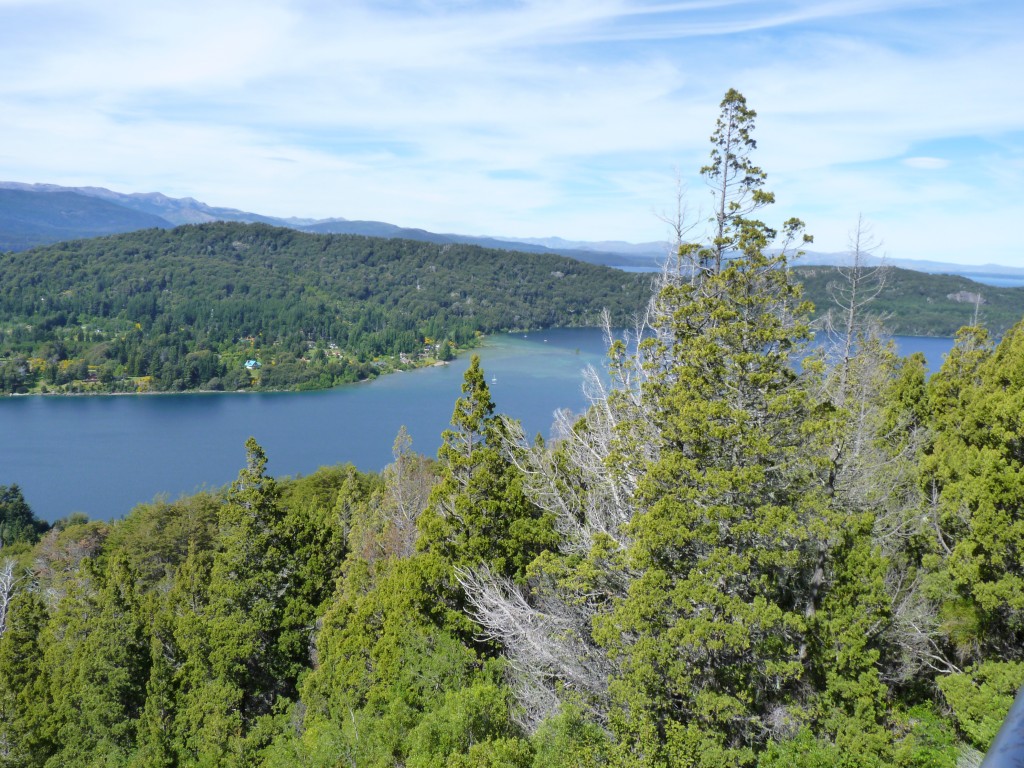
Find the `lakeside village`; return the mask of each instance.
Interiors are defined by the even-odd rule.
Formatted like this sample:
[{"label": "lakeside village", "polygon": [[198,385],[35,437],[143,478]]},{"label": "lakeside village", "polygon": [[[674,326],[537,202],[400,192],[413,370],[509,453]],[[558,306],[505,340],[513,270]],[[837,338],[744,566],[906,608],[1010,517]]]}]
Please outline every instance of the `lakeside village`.
[{"label": "lakeside village", "polygon": [[181,381],[182,386],[159,387],[153,375],[131,376],[124,370],[125,366],[108,361],[94,363],[82,357],[58,360],[33,357],[23,359],[21,373],[38,382],[35,386],[20,388],[16,395],[162,394],[186,392],[233,392],[299,390],[325,387],[319,381],[312,387],[300,385],[283,387],[269,382],[267,374],[281,364],[310,367],[340,364],[360,372],[351,382],[370,380],[378,375],[427,367],[448,365],[460,353],[480,342],[484,334],[478,332],[473,343],[464,348],[458,347],[451,341],[424,337],[422,347],[416,352],[377,356],[365,362],[348,353],[333,341],[306,341],[306,354],[281,362],[274,346],[268,349],[261,348],[258,337],[249,336],[238,339],[236,349],[209,354],[223,364],[227,375],[210,377],[196,386],[193,381]]}]

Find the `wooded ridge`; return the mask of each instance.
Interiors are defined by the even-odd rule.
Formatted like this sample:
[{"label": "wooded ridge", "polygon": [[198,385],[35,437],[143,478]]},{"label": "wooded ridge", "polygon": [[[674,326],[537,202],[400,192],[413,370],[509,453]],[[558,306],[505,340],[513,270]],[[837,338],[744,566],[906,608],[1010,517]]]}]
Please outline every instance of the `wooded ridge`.
[{"label": "wooded ridge", "polygon": [[[931,274],[893,267],[885,269],[884,283],[866,311],[879,318],[886,331],[895,335],[952,337],[961,327],[979,323],[998,339],[1024,316],[1024,287],[1002,287],[982,284],[957,275]],[[843,282],[841,268],[820,266],[795,266],[793,272],[804,287],[805,296],[814,303],[817,318],[837,309],[833,287]]]},{"label": "wooded ridge", "polygon": [[187,390],[323,388],[376,375],[379,371],[451,358],[454,349],[472,345],[478,334],[559,326],[597,325],[606,308],[615,322],[625,324],[648,300],[651,276],[628,274],[558,256],[511,253],[464,245],[435,244],[344,235],[316,235],[260,224],[213,223],[166,230],[152,229],[0,255],[0,392],[45,391],[183,391]]}]

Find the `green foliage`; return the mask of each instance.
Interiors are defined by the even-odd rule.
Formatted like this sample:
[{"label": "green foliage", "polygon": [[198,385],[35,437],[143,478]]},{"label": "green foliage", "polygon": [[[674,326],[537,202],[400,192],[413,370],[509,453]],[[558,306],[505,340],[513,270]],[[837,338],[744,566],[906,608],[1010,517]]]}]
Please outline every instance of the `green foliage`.
[{"label": "green foliage", "polygon": [[0,742],[3,746],[0,763],[5,768],[26,768],[43,765],[55,749],[53,732],[48,723],[47,698],[43,673],[45,668],[40,636],[48,620],[46,609],[39,597],[31,592],[25,592],[15,597],[8,610],[6,630],[0,638]]},{"label": "green foliage", "polygon": [[280,506],[283,512],[280,522],[284,568],[291,576],[288,580],[280,622],[280,632],[276,640],[277,651],[288,666],[280,672],[286,680],[296,680],[308,664],[309,650],[318,613],[333,592],[334,584],[341,574],[344,559],[348,551],[348,530],[345,519],[336,511],[339,504],[352,497],[366,499],[375,485],[373,477],[359,472],[350,465],[321,469],[309,476],[280,484]]},{"label": "green foliage", "polygon": [[493,572],[519,579],[524,579],[527,565],[542,552],[556,543],[552,519],[526,498],[519,473],[503,452],[508,430],[502,418],[494,415],[494,406],[478,356],[474,355],[464,377],[463,396],[456,401],[450,428],[443,433],[443,442],[438,454],[442,478],[432,494],[432,503],[420,520],[420,548],[441,554],[456,567],[476,567],[485,563]]},{"label": "green foliage", "polygon": [[751,162],[750,155],[757,145],[751,134],[757,113],[748,107],[742,94],[731,88],[722,100],[715,130],[710,140],[712,145],[709,164],[701,168],[701,173],[712,190],[717,204],[715,212],[715,232],[708,255],[701,258],[700,268],[709,273],[719,273],[728,252],[745,248],[743,230],[748,225],[748,216],[761,207],[774,202],[774,195],[762,189],[766,179],[766,173]]},{"label": "green foliage", "polygon": [[171,502],[160,498],[150,503],[137,505],[122,522],[113,528],[105,544],[108,549],[123,552],[142,581],[151,585],[166,577],[171,576],[192,549],[205,551],[211,549],[216,536],[217,517],[222,501],[210,493],[200,493]]},{"label": "green foliage", "polygon": [[438,706],[430,711],[409,735],[410,749],[407,765],[411,768],[445,768],[449,766],[492,766],[496,768],[517,768],[530,765],[532,755],[528,744],[514,738],[514,729],[509,720],[509,692],[492,683],[482,682],[450,692]]},{"label": "green foliage", "polygon": [[[0,394],[46,388],[50,391],[157,391],[316,388],[364,379],[391,368],[451,354],[450,344],[466,348],[478,334],[514,329],[597,324],[605,307],[621,323],[645,301],[646,278],[557,256],[512,253],[475,247],[336,235],[315,235],[259,224],[213,223],[170,230],[152,229],[0,256]],[[248,360],[257,360],[261,367],[248,371]]]},{"label": "green foliage", "polygon": [[918,352],[904,359],[898,367],[895,376],[884,395],[882,406],[883,413],[882,434],[889,437],[890,452],[898,452],[909,447],[909,440],[913,432],[926,426],[929,422],[928,391],[926,385],[926,372],[924,355]]},{"label": "green foliage", "polygon": [[[934,274],[890,267],[886,276],[885,284],[868,309],[871,315],[881,318],[889,332],[896,335],[951,337],[963,326],[973,324],[976,312],[979,320],[998,338],[1020,320],[1024,310],[1024,288],[992,286],[975,282],[963,276]],[[838,307],[828,287],[839,278],[838,268],[825,266],[796,266],[793,271],[804,286],[805,294],[816,308],[815,317],[821,317]],[[981,298],[982,304],[975,305],[974,297]]]},{"label": "green foliage", "polygon": [[575,706],[567,705],[560,713],[544,722],[538,729],[532,740],[535,753],[534,768],[588,768],[609,765],[611,746],[607,735],[600,726],[587,720]]},{"label": "green foliage", "polygon": [[72,582],[43,634],[45,675],[47,683],[48,727],[58,748],[47,766],[86,766],[96,764],[98,758],[119,762],[127,756],[134,745],[138,720],[145,703],[145,687],[149,672],[149,644],[141,614],[135,578],[124,557],[116,557],[102,573],[88,562],[82,565],[80,577]]},{"label": "green foliage", "polygon": [[959,751],[955,733],[951,723],[940,716],[930,705],[921,704],[897,715],[897,740],[894,751],[894,764],[901,766],[909,766],[915,768],[955,768],[958,764]]},{"label": "green foliage", "polygon": [[[347,754],[358,765],[390,765],[418,750],[424,760],[432,759],[435,753],[484,733],[508,733],[508,706],[504,698],[501,718],[493,711],[494,670],[480,666],[476,654],[459,641],[445,625],[465,621],[445,608],[447,566],[435,556],[423,554],[404,559],[381,559],[372,564],[352,559],[317,637],[317,668],[303,683],[302,696],[307,708],[303,728],[324,730],[335,734],[341,754]],[[467,718],[463,724],[444,731],[444,718],[435,717],[422,725],[432,712],[444,707],[451,715]],[[479,705],[456,695],[459,690],[472,689],[474,684],[483,686]]]},{"label": "green foliage", "polygon": [[988,749],[1013,703],[1014,699],[1024,682],[1024,663],[989,661],[975,666],[960,674],[954,674],[941,678],[938,683],[947,703],[952,710],[958,727],[967,737],[971,744],[983,751]]},{"label": "green foliage", "polygon": [[784,741],[771,743],[758,760],[758,768],[830,768],[844,764],[842,760],[842,752],[832,743],[818,739],[810,730],[805,728],[800,730],[794,738]]},{"label": "green foliage", "polygon": [[[41,529],[15,486],[0,487],[0,523],[6,554],[0,577],[0,767],[113,766],[453,768],[749,766],[772,768],[953,767],[966,742],[984,750],[1024,681],[1024,323],[993,348],[980,328],[965,328],[941,370],[926,381],[922,359],[901,360],[877,334],[861,332],[839,366],[800,356],[809,335],[808,307],[771,229],[748,214],[772,200],[749,156],[754,114],[733,90],[724,100],[706,176],[721,198],[710,243],[681,247],[697,271],[667,276],[652,308],[653,328],[632,355],[621,342],[611,348],[612,389],[583,418],[562,420],[556,443],[527,445],[514,424],[498,416],[477,358],[470,365],[436,462],[415,454],[403,429],[395,439],[395,462],[378,475],[329,466],[307,477],[274,479],[262,448],[250,438],[239,478],[225,491],[139,505],[123,520],[100,524],[77,515]],[[137,236],[157,296],[127,267],[111,284],[153,310],[133,338],[142,346],[165,310],[175,317],[183,274],[168,261],[248,264],[267,279],[219,296],[227,313],[243,310],[230,296],[280,288],[278,299],[292,301],[295,250],[312,249],[324,274],[349,274],[333,261],[338,244],[355,245],[365,263],[429,288],[433,265],[450,251],[360,240],[305,239],[266,228],[221,225]],[[67,314],[47,353],[60,357],[75,345],[102,368],[112,361]],[[65,278],[110,265],[88,245],[71,244]],[[282,363],[263,383],[299,364],[308,333],[274,340]],[[207,327],[209,348],[170,352],[202,368],[224,353]],[[313,366],[331,365],[333,331],[315,332]],[[85,300],[85,289],[36,295],[31,306]],[[399,305],[370,318],[359,334],[380,333]],[[462,297],[459,318],[481,320],[491,310]],[[432,339],[458,337],[439,321],[429,329]],[[785,246],[800,233],[799,221],[784,225]],[[337,309],[316,285],[301,292]],[[391,288],[383,277],[364,298]],[[253,327],[275,315],[252,313]]]},{"label": "green foliage", "polygon": [[772,742],[758,758],[758,768],[867,768],[895,766],[910,768],[955,768],[958,763],[958,750],[953,729],[928,706],[919,705],[906,712],[895,713],[893,728],[888,736],[895,741],[881,754],[859,738],[857,717],[852,717],[837,730],[848,737],[832,739],[826,736],[816,736],[810,728],[801,728],[792,738]]},{"label": "green foliage", "polygon": [[269,713],[278,695],[290,695],[296,678],[276,644],[283,624],[284,599],[288,586],[287,556],[281,530],[282,514],[279,504],[280,491],[275,481],[265,473],[267,457],[253,438],[246,441],[246,465],[232,485],[220,510],[218,548],[214,555],[208,591],[209,598],[206,615],[210,646],[209,667],[212,679],[203,691],[206,702],[219,701],[225,725],[239,722],[244,727],[250,726],[258,716]]},{"label": "green foliage", "polygon": [[[803,448],[814,441],[809,392],[798,386],[790,357],[810,337],[799,289],[786,268],[786,252],[771,257],[765,252],[776,233],[760,222],[746,219],[734,196],[749,197],[754,208],[772,200],[759,189],[762,175],[744,163],[733,164],[751,145],[752,114],[732,92],[726,96],[711,167],[735,180],[736,193],[720,187],[719,232],[696,280],[668,282],[657,298],[652,337],[641,343],[644,403],[658,440],[658,458],[645,467],[637,491],[639,509],[624,531],[632,542],[624,569],[635,573],[626,596],[595,621],[595,637],[622,666],[622,675],[612,683],[613,729],[630,747],[639,766],[698,753],[696,765],[746,764],[761,736],[760,721],[794,693],[803,671],[799,652],[807,630],[801,593],[814,552],[814,522],[827,511],[816,464]],[[740,253],[726,262],[714,253],[722,242]],[[799,221],[786,224],[787,243],[800,231]]]},{"label": "green foliage", "polygon": [[16,483],[9,486],[0,485],[0,548],[22,543],[34,544],[50,528],[49,524],[35,516],[25,500],[20,488]]},{"label": "green foliage", "polygon": [[931,597],[943,605],[942,612],[947,640],[961,659],[979,661],[993,652],[1003,659],[1021,660],[1024,642],[1024,498],[1024,334],[1024,322],[1012,329],[993,352],[980,331],[966,328],[958,337],[957,345],[929,386],[938,430],[925,464],[924,482],[933,501],[932,515],[936,534],[932,553],[924,557]]}]

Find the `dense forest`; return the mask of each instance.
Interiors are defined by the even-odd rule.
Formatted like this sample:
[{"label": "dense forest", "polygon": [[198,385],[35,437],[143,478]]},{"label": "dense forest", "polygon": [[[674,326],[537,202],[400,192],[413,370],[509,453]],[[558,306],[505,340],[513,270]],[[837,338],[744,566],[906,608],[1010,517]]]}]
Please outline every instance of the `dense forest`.
[{"label": "dense forest", "polygon": [[[961,326],[976,324],[984,325],[995,338],[1000,337],[1020,320],[1024,310],[1024,288],[985,285],[957,275],[930,274],[892,267],[861,269],[861,298],[871,299],[864,306],[864,310],[881,319],[887,331],[896,335],[953,337]],[[851,267],[795,266],[794,273],[803,286],[805,296],[815,304],[815,316],[820,322],[831,311],[834,321],[848,302]]]},{"label": "dense forest", "polygon": [[772,201],[750,156],[755,112],[732,90],[725,97],[705,175],[724,201],[707,244],[680,248],[693,270],[662,276],[641,338],[611,343],[608,376],[594,375],[586,413],[560,415],[552,442],[531,441],[497,411],[477,358],[470,365],[436,460],[418,456],[400,431],[391,465],[376,475],[337,465],[306,477],[273,479],[262,447],[250,439],[237,480],[224,491],[141,505],[113,524],[70,517],[49,529],[35,520],[16,486],[0,488],[0,764],[7,766],[218,766],[588,768],[907,766],[950,768],[986,749],[1024,676],[1024,322],[994,346],[980,326],[964,327],[940,370],[927,378],[921,356],[899,358],[851,300],[830,349],[808,347],[810,306],[787,263],[804,236],[798,219],[775,231],[751,215]]},{"label": "dense forest", "polygon": [[261,224],[213,223],[167,230],[152,229],[0,255],[0,392],[106,392],[318,388],[366,378],[382,370],[450,359],[455,349],[472,345],[478,334],[510,330],[599,324],[604,308],[621,324],[643,306],[650,292],[650,279],[557,256],[511,253],[465,245],[442,245],[344,235],[314,235]]}]

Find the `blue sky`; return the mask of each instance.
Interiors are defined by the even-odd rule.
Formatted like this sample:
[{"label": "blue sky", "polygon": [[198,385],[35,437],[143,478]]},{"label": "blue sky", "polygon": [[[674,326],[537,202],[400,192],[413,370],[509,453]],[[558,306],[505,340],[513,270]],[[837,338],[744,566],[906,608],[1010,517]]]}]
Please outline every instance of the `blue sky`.
[{"label": "blue sky", "polygon": [[1018,223],[1024,222],[1024,4],[1014,0],[543,0],[476,2],[472,0],[174,0],[0,0],[0,180],[108,187],[121,192],[156,191],[272,215],[382,220],[404,226],[470,234],[642,242],[670,236],[662,217],[675,211],[677,176],[684,185],[689,213],[697,220],[710,209],[710,195],[697,172],[706,159],[719,103],[729,87],[738,89],[758,113],[756,157],[779,201],[764,217],[771,223],[799,215],[815,238],[815,250],[843,251],[861,214],[889,257],[1024,266]]}]

